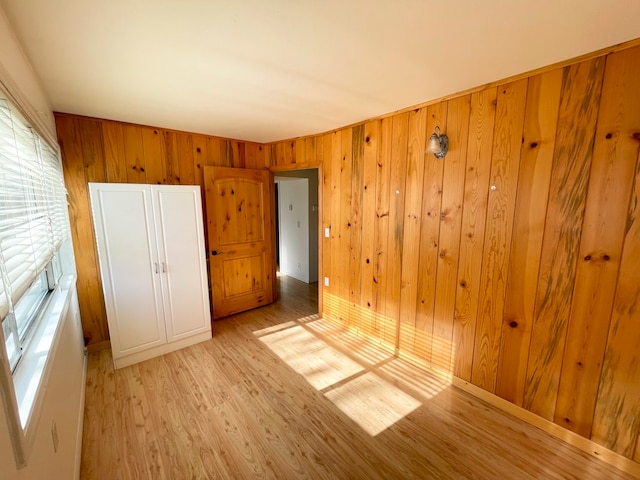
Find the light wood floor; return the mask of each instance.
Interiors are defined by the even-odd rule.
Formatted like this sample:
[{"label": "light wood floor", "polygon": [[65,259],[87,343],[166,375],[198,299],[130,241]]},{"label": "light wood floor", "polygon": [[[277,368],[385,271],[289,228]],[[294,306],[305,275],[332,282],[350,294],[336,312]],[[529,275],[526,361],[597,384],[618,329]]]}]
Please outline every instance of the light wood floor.
[{"label": "light wood floor", "polygon": [[283,276],[280,280],[281,300],[275,304],[215,322],[213,340],[114,372],[109,351],[93,352],[89,358],[81,478],[118,480],[140,478],[158,479],[259,478],[298,479],[431,479],[465,478],[536,479],[621,479],[630,477],[608,465],[491,406],[317,317],[316,288]]}]

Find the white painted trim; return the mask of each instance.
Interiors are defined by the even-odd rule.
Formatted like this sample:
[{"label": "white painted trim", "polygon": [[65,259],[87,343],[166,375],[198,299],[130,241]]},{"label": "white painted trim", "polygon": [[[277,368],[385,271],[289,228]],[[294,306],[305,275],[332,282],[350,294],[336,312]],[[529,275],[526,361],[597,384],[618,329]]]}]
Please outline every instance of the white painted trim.
[{"label": "white painted trim", "polygon": [[74,473],[73,478],[76,480],[80,480],[82,452],[83,440],[84,418],[86,391],[87,368],[88,360],[87,362],[88,354],[86,347],[84,351],[82,380],[81,391],[81,395],[78,414],[78,424],[76,438],[75,461]]},{"label": "white painted trim", "polygon": [[117,369],[132,365],[143,361],[193,345],[213,338],[211,330],[208,331],[191,337],[168,343],[130,355],[116,359],[114,359],[114,367]]}]

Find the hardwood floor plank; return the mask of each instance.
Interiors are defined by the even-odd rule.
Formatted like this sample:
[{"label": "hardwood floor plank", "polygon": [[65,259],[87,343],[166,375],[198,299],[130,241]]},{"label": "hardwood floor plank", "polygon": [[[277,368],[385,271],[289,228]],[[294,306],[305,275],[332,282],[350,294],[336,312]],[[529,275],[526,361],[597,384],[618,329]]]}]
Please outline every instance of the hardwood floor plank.
[{"label": "hardwood floor plank", "polygon": [[[282,479],[446,479],[473,478],[630,479],[629,475],[509,415],[333,323],[317,316],[317,284],[308,285],[287,277],[279,277],[279,301],[274,304],[216,321],[214,339],[114,372],[109,350],[90,353],[87,381],[84,440],[81,479],[277,478]],[[308,378],[324,380],[315,389]]]}]

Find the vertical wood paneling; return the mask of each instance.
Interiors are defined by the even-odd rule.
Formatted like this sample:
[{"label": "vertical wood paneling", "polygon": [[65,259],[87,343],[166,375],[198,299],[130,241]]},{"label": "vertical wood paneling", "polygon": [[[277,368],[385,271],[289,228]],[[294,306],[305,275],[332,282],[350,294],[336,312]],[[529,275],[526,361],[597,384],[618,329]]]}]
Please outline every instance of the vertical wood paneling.
[{"label": "vertical wood paneling", "polygon": [[351,308],[351,297],[350,284],[351,280],[350,267],[352,265],[351,252],[351,241],[352,190],[352,182],[353,128],[346,128],[337,134],[341,136],[340,165],[340,236],[340,240],[338,248],[342,258],[338,260],[339,266],[339,276],[338,293],[341,304],[342,319],[344,323],[350,325],[355,318],[350,318]]},{"label": "vertical wood paneling", "polygon": [[[447,114],[448,102],[442,102],[427,108],[426,129],[420,139],[422,151],[419,160],[424,163],[424,169],[420,183],[421,199],[419,203],[419,212],[417,238],[409,236],[410,242],[420,247],[412,248],[406,242],[404,246],[409,248],[408,254],[403,257],[407,263],[414,265],[417,273],[416,282],[416,296],[412,299],[415,310],[415,333],[412,350],[415,355],[427,361],[431,361],[433,337],[433,317],[434,313],[439,237],[439,223],[442,195],[442,184],[444,165],[444,161],[425,151],[426,141],[438,125],[442,132],[447,132]],[[435,350],[440,351],[440,345]],[[407,218],[405,223],[412,220]]]},{"label": "vertical wood paneling", "polygon": [[106,169],[103,142],[101,122],[96,120],[87,119],[79,123],[79,134],[82,140],[82,159],[85,170],[85,175],[87,182],[102,182],[106,181]]},{"label": "vertical wood paneling", "polygon": [[208,165],[208,144],[206,136],[194,134],[192,137],[194,171],[195,184],[200,185],[203,190],[204,187],[204,167]]},{"label": "vertical wood paneling", "polygon": [[472,383],[492,393],[495,389],[495,385],[502,327],[504,303],[516,196],[527,88],[527,79],[498,87],[498,92],[489,193],[481,278],[472,375]]},{"label": "vertical wood paneling", "polygon": [[[596,405],[592,434],[593,440],[623,455],[637,460],[638,452],[632,457],[640,437],[640,349],[640,329],[638,325],[638,304],[640,297],[640,270],[637,265],[640,254],[640,160],[636,154],[636,168],[631,206],[627,219],[621,264],[614,301],[614,307],[610,325]],[[636,134],[640,130],[637,125]]]},{"label": "vertical wood paneling", "polygon": [[127,183],[127,167],[125,155],[125,147],[123,135],[123,128],[121,124],[107,121],[102,121],[102,127],[103,143],[105,158],[106,176],[106,180],[111,183]]},{"label": "vertical wood paneling", "polygon": [[[347,261],[344,255],[341,238],[343,234],[342,223],[342,167],[343,163],[342,152],[342,136],[341,132],[333,132],[331,135],[331,180],[332,186],[330,191],[331,197],[331,253],[331,260],[330,283],[329,290],[331,301],[328,307],[331,315],[340,321],[346,321],[346,312],[344,311],[348,297],[340,304],[338,300],[346,298],[340,296],[341,275],[343,274],[341,267],[341,262]],[[325,303],[325,311],[327,309],[326,302]]]},{"label": "vertical wood paneling", "polygon": [[361,269],[362,235],[363,172],[364,168],[364,125],[359,125],[352,128],[351,182],[351,196],[349,222],[347,225],[349,230],[349,259],[348,263],[349,275],[349,319],[354,322],[358,329],[362,329],[362,323],[360,303],[361,293]]},{"label": "vertical wood paneling", "polygon": [[321,164],[321,155],[318,155],[318,147],[322,145],[319,143],[322,137],[318,136],[319,137],[307,137],[305,140],[305,151],[304,164],[307,166],[315,166]]},{"label": "vertical wood paneling", "polygon": [[[592,433],[595,441],[623,455],[640,461],[638,446],[640,439],[640,333],[640,271],[639,267],[640,248],[640,47],[629,50],[610,55],[607,60],[603,98],[594,154],[602,157],[607,164],[608,175],[613,183],[607,188],[624,190],[627,182],[622,179],[630,166],[635,162],[631,199],[625,216],[623,247],[619,260],[615,252],[616,245],[610,245],[610,229],[613,237],[617,232],[621,205],[613,206],[615,198],[622,202],[623,192],[609,192],[600,188],[595,192],[601,199],[606,192],[613,197],[606,199],[612,219],[607,218],[606,240],[598,239],[597,248],[591,254],[592,259],[599,257],[601,263],[620,263],[611,318],[597,397]],[[599,281],[603,288],[610,288],[606,281],[610,279],[608,271],[605,278]],[[609,256],[608,260],[603,259],[605,254]],[[592,342],[602,340],[595,337]],[[613,254],[608,252],[613,247]]]},{"label": "vertical wood paneling", "polygon": [[232,167],[232,159],[228,157],[230,156],[228,141],[220,138],[207,136],[206,139],[206,155],[203,157],[205,166],[219,166]]},{"label": "vertical wood paneling", "polygon": [[306,138],[301,138],[294,141],[294,149],[295,153],[296,165],[302,165],[304,166],[308,163],[307,160]]},{"label": "vertical wood paneling", "polygon": [[404,215],[401,273],[400,307],[399,318],[400,325],[399,348],[413,353],[415,349],[416,317],[416,301],[418,293],[418,258],[415,254],[417,246],[421,245],[420,238],[420,230],[422,215],[422,202],[425,156],[425,143],[427,108],[422,108],[409,113],[408,130],[408,148],[407,152]]},{"label": "vertical wood paneling", "polygon": [[453,329],[453,374],[467,381],[471,380],[477,311],[482,264],[482,257],[490,176],[491,154],[493,147],[493,135],[497,98],[497,88],[492,88],[471,94],[471,106],[464,194],[462,228],[456,297],[455,315]]},{"label": "vertical wood paneling", "polygon": [[400,320],[400,296],[401,274],[404,222],[404,215],[406,172],[408,139],[408,126],[409,114],[405,113],[393,117],[392,122],[391,149],[390,164],[388,238],[387,245],[388,255],[387,264],[386,315],[396,320],[396,330],[393,335],[385,338],[386,342],[392,342],[397,346]]},{"label": "vertical wood paneling", "polygon": [[245,160],[246,168],[253,169],[257,169],[262,167],[258,165],[257,158],[257,154],[258,144],[247,142],[244,148],[245,154]]},{"label": "vertical wood paneling", "polygon": [[228,162],[230,163],[232,167],[239,168],[246,168],[245,142],[233,141],[228,142],[227,153]]},{"label": "vertical wood paneling", "polygon": [[179,150],[178,137],[184,135],[171,131],[163,131],[162,133],[165,147],[167,168],[167,183],[173,185],[177,185],[181,184],[180,175],[180,154]]},{"label": "vertical wood paneling", "polygon": [[455,306],[456,284],[460,251],[460,239],[462,220],[462,209],[464,196],[465,176],[470,113],[470,96],[463,96],[448,102],[447,117],[447,131],[451,132],[450,142],[452,146],[443,162],[444,170],[440,188],[442,192],[442,202],[439,218],[439,232],[436,285],[431,360],[434,365],[448,372],[452,372],[453,338],[453,330]]},{"label": "vertical wood paneling", "polygon": [[87,343],[97,343],[109,339],[106,314],[95,248],[95,239],[91,222],[91,213],[87,182],[83,160],[83,144],[79,126],[80,120],[70,117],[56,117],[56,126],[63,159],[63,168],[66,187],[69,193],[69,210],[70,224],[74,247],[78,276],[77,286],[79,303],[84,336]]},{"label": "vertical wood paneling", "polygon": [[181,184],[192,185],[196,184],[194,169],[194,149],[192,136],[187,134],[178,134],[177,137],[178,163],[179,179]]},{"label": "vertical wood paneling", "polygon": [[163,138],[162,133],[159,129],[147,128],[142,128],[142,138],[146,176],[146,182],[152,184],[166,184],[168,181],[168,170],[166,150],[166,146]]},{"label": "vertical wood paneling", "polygon": [[[637,92],[638,84],[627,79],[640,78],[640,49],[610,55],[607,59],[593,153],[571,312],[554,421],[584,436],[590,434],[602,364],[613,303],[627,218],[627,210],[618,207],[629,204],[637,158],[637,144],[632,137],[633,128],[640,126],[640,96]],[[620,141],[622,131],[625,138]]]},{"label": "vertical wood paneling", "polygon": [[[319,276],[319,285],[323,290],[323,307],[320,314],[331,313],[330,296],[329,298],[331,283],[328,287],[324,285],[324,277],[331,279],[333,274],[332,265],[332,257],[338,255],[332,251],[332,242],[331,238],[333,235],[332,203],[335,199],[334,189],[335,183],[333,178],[332,143],[334,134],[329,133],[321,137],[323,156],[322,168],[323,172],[322,227],[321,235],[322,253],[322,275]],[[326,238],[325,231],[328,227],[330,237]]]},{"label": "vertical wood paneling", "polygon": [[123,127],[123,136],[125,147],[125,156],[127,172],[126,179],[128,183],[146,183],[147,179],[145,171],[145,163],[142,133],[143,127],[126,124]]},{"label": "vertical wood paneling", "polygon": [[390,199],[390,182],[392,151],[392,136],[393,122],[391,118],[385,118],[380,121],[376,141],[377,148],[376,171],[376,213],[374,227],[374,243],[375,247],[374,268],[374,279],[376,296],[375,303],[376,324],[381,331],[380,340],[394,346],[396,342],[396,318],[389,315],[387,311],[387,300],[388,272],[391,267],[388,265],[389,257]]},{"label": "vertical wood paneling", "polygon": [[381,334],[378,324],[375,320],[374,313],[377,309],[377,287],[375,278],[376,252],[375,246],[376,238],[376,209],[377,198],[378,142],[380,124],[379,120],[364,124],[364,138],[362,174],[362,215],[361,222],[362,248],[360,258],[361,281],[360,290],[361,327],[367,335],[379,339]]},{"label": "vertical wood paneling", "polygon": [[256,160],[257,168],[260,169],[264,168],[268,168],[270,164],[267,162],[271,161],[266,157],[266,147],[263,145],[258,145],[257,150],[256,156]]},{"label": "vertical wood paneling", "polygon": [[535,312],[524,399],[524,407],[549,420],[553,419],[557,396],[561,365],[566,339],[566,332],[573,292],[575,273],[593,146],[593,142],[604,69],[604,58],[598,58],[567,67],[564,71],[549,200],[543,245]]},{"label": "vertical wood paneling", "polygon": [[562,71],[558,69],[529,79],[525,119],[511,253],[509,263],[501,341],[496,386],[496,394],[518,405],[522,405],[537,286],[548,194],[553,156],[562,78]]}]

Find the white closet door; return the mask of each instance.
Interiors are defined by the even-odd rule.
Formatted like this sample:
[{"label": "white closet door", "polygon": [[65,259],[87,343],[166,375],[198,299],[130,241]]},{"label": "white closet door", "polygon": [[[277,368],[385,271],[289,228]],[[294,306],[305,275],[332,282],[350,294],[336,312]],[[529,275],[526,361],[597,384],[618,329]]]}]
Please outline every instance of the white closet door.
[{"label": "white closet door", "polygon": [[160,265],[157,255],[151,188],[145,185],[111,184],[89,184],[94,215],[98,252],[114,359],[166,343],[166,333],[162,308],[160,278]]},{"label": "white closet door", "polygon": [[208,287],[206,269],[206,253],[204,243],[201,197],[199,187],[175,186],[153,186],[156,211],[159,251],[161,261],[163,297],[168,340],[169,342],[211,330]]}]

